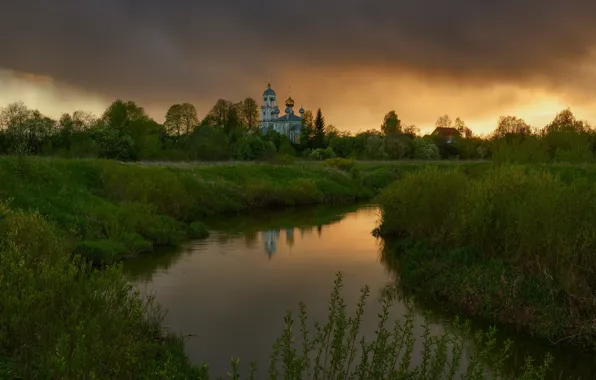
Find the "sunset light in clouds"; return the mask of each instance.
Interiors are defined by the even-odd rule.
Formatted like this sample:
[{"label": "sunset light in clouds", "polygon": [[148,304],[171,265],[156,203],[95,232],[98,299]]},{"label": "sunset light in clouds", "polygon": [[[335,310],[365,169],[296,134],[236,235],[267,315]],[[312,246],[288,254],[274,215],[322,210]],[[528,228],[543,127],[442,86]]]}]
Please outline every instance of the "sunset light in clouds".
[{"label": "sunset light in clouds", "polygon": [[[219,98],[238,101],[247,97],[259,98],[269,81],[280,96],[286,96],[291,85],[293,97],[307,109],[322,108],[328,124],[353,132],[379,127],[385,113],[394,109],[406,125],[416,124],[424,132],[429,132],[440,115],[462,118],[477,134],[492,132],[500,116],[516,115],[536,127],[541,127],[561,110],[570,106],[577,117],[595,123],[593,84],[596,80],[593,60],[596,37],[596,24],[592,19],[596,5],[579,0],[566,3],[550,1],[504,1],[492,4],[463,0],[446,3],[440,0],[344,2],[306,0],[291,7],[282,2],[228,0],[209,3],[175,0],[167,8],[158,0],[138,3],[110,0],[93,3],[66,0],[47,8],[43,1],[31,1],[0,4],[0,42],[4,48],[0,63],[0,105],[19,100],[53,117],[79,108],[98,114],[116,98],[135,101],[160,123],[170,105],[181,102],[194,103],[202,118]],[[59,15],[71,20],[68,29],[56,20]],[[26,19],[31,28],[21,28]],[[557,28],[551,25],[556,14]],[[110,20],[108,29],[103,20]]]}]

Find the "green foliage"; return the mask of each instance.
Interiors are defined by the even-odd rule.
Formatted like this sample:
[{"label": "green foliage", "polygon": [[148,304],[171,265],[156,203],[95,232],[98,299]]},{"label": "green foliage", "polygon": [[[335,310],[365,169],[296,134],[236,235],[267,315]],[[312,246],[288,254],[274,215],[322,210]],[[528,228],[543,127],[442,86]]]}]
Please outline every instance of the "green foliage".
[{"label": "green foliage", "polygon": [[[404,235],[419,239],[429,239],[431,246],[443,251],[432,255],[432,261],[421,254],[411,256],[411,270],[428,279],[439,275],[433,287],[425,279],[426,289],[431,294],[449,281],[458,283],[446,297],[453,302],[460,297],[475,304],[469,308],[473,314],[492,315],[502,321],[515,324],[529,331],[554,340],[565,338],[594,345],[596,330],[591,322],[596,316],[593,300],[596,283],[593,249],[596,244],[596,193],[589,178],[579,175],[571,175],[565,180],[549,171],[530,167],[498,166],[474,177],[464,174],[461,169],[441,170],[431,169],[414,172],[387,188],[380,197],[383,213],[379,233]],[[466,251],[469,278],[451,273],[459,266],[454,260]],[[524,316],[511,317],[518,310],[525,310]],[[493,290],[483,290],[489,283],[494,284]],[[411,284],[420,284],[420,276]],[[481,307],[474,303],[485,302]]]},{"label": "green foliage", "polygon": [[280,145],[278,152],[279,154],[289,156],[296,156],[296,151],[292,144],[289,140],[285,139]]},{"label": "green foliage", "polygon": [[130,136],[121,132],[117,129],[108,125],[100,125],[93,130],[92,135],[93,139],[98,142],[99,148],[98,157],[101,158],[114,159],[124,161],[134,160],[134,142]]},{"label": "green foliage", "polygon": [[198,239],[202,239],[205,238],[209,236],[209,229],[207,225],[201,222],[196,221],[198,222],[192,222],[189,226],[188,238]]},{"label": "green foliage", "polygon": [[354,166],[356,161],[352,160],[343,158],[331,158],[326,160],[325,160],[324,164],[329,167],[349,172]]},{"label": "green foliage", "polygon": [[[153,377],[157,371],[171,379],[183,374],[197,378],[196,371],[187,363],[180,340],[161,331],[162,313],[151,300],[143,301],[121,274],[119,268],[109,267],[102,271],[95,271],[78,258],[71,259],[66,253],[69,243],[61,233],[38,213],[10,209],[7,204],[0,204],[0,265],[3,269],[0,275],[0,357],[0,374],[5,378],[67,378],[71,379]],[[169,363],[176,359],[175,368]]]},{"label": "green foliage", "polygon": [[308,154],[308,158],[321,161],[336,157],[335,156],[335,153],[331,147],[330,147],[323,149],[321,148],[315,149]]},{"label": "green foliage", "polygon": [[236,157],[241,160],[250,160],[265,159],[273,157],[276,153],[276,148],[274,143],[270,141],[265,141],[255,134],[250,134],[240,139],[236,146]]},{"label": "green foliage", "polygon": [[190,158],[196,160],[226,160],[230,157],[228,137],[219,129],[208,126],[201,126],[194,131],[190,138],[192,142],[190,150]]},{"label": "green foliage", "polygon": [[410,141],[411,156],[413,159],[426,160],[435,160],[440,158],[439,150],[436,144],[432,141],[428,139],[419,138],[415,138]]}]

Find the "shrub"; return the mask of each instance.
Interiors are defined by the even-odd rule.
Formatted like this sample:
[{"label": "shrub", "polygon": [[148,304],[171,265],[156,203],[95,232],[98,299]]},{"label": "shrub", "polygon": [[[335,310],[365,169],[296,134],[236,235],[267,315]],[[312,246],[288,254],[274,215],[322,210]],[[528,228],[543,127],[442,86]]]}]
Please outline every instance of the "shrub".
[{"label": "shrub", "polygon": [[349,172],[354,166],[355,165],[355,161],[351,159],[339,158],[331,158],[326,160],[325,159],[324,165],[330,167],[340,170]]}]

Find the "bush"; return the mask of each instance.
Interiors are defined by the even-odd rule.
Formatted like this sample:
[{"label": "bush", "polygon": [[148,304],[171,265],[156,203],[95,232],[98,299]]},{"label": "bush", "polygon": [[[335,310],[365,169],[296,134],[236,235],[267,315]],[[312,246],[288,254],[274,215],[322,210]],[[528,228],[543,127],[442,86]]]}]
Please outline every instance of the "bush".
[{"label": "bush", "polygon": [[236,157],[241,160],[249,160],[266,159],[275,156],[277,150],[273,142],[263,140],[258,136],[253,134],[249,134],[239,140],[236,146]]},{"label": "bush", "polygon": [[325,159],[324,165],[333,168],[340,170],[349,172],[354,166],[355,165],[355,161],[351,159],[339,158],[331,158],[326,160]]},{"label": "bush", "polygon": [[310,152],[309,157],[309,158],[322,161],[330,158],[334,158],[335,154],[332,148],[329,147],[325,149],[318,148]]}]

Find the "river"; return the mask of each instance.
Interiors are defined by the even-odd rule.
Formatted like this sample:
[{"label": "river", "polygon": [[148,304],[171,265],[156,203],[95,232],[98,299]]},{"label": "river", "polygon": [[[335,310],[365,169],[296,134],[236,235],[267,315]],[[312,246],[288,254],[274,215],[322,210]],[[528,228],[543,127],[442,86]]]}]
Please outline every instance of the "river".
[{"label": "river", "polygon": [[[188,243],[178,250],[149,254],[127,261],[124,267],[125,273],[142,293],[155,295],[156,299],[168,312],[164,323],[166,328],[187,335],[186,351],[191,361],[197,364],[207,362],[216,375],[225,374],[231,357],[239,357],[243,368],[254,359],[264,368],[268,363],[273,342],[281,333],[284,326],[283,318],[287,310],[297,312],[299,301],[306,303],[310,320],[324,322],[328,312],[328,302],[336,272],[344,273],[344,288],[342,293],[351,312],[357,303],[362,286],[369,285],[371,292],[363,322],[363,334],[368,337],[373,337],[383,291],[394,284],[397,275],[391,265],[382,260],[383,242],[370,234],[378,222],[379,209],[368,204],[336,207],[323,206],[276,212],[261,212],[253,215],[218,218],[207,222],[214,231],[208,239]],[[514,340],[514,350],[507,367],[516,373],[523,364],[523,358],[529,355],[541,360],[548,350],[555,358],[550,379],[593,379],[596,365],[592,355],[573,348],[561,349],[502,329],[498,338]],[[392,309],[392,315],[402,319],[409,310],[413,314],[415,335],[421,336],[425,322],[431,324],[434,332],[440,332],[453,316],[441,314],[440,308],[426,307],[398,300]]]}]

